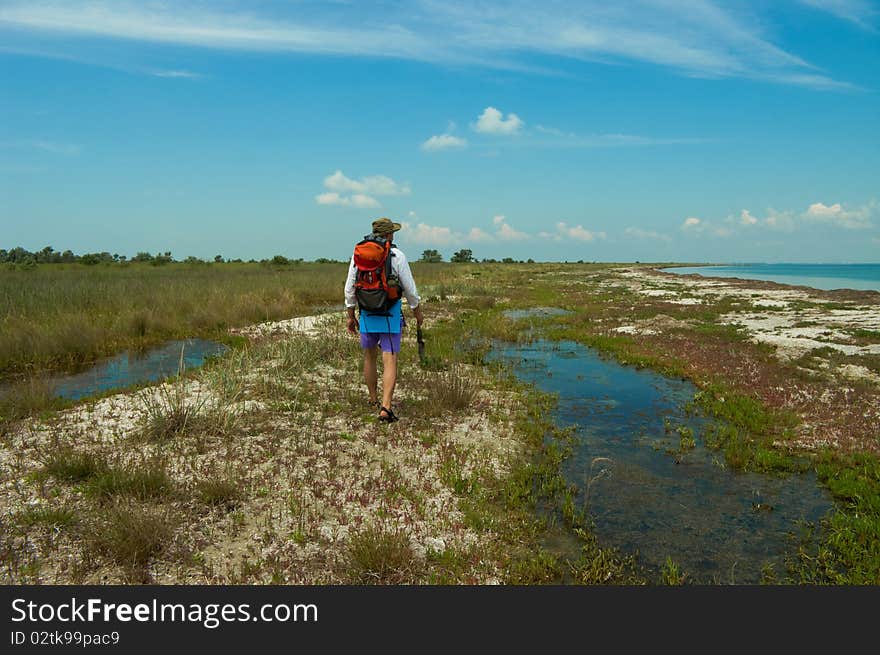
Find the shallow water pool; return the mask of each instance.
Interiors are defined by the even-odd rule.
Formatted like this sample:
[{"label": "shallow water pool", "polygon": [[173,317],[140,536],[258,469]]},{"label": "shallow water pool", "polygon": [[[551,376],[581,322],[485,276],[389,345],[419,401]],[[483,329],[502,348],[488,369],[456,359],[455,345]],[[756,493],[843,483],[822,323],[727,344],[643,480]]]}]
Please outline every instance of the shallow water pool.
[{"label": "shallow water pool", "polygon": [[159,381],[177,374],[181,366],[187,370],[202,366],[207,358],[222,354],[229,349],[225,344],[201,339],[172,340],[160,346],[143,351],[128,351],[100,361],[87,370],[71,374],[63,374],[50,377],[49,384],[55,395],[71,400],[78,400],[85,397],[134,385]]},{"label": "shallow water pool", "polygon": [[[705,447],[701,435],[709,424],[708,419],[687,414],[686,406],[697,390],[691,383],[616,363],[577,343],[539,340],[528,344],[498,345],[490,357],[509,362],[518,377],[560,397],[554,419],[559,426],[574,426],[577,442],[574,453],[564,464],[564,476],[579,487],[578,502],[586,506],[595,523],[594,532],[602,544],[638,554],[641,562],[652,568],[660,568],[670,556],[691,582],[750,584],[760,582],[763,568],[771,565],[778,576],[785,573],[784,558],[802,521],[816,522],[832,508],[831,496],[817,484],[814,474],[799,474],[784,478],[763,474],[734,472],[725,466],[722,453]],[[688,450],[680,450],[678,427],[692,431],[696,445]]]}]

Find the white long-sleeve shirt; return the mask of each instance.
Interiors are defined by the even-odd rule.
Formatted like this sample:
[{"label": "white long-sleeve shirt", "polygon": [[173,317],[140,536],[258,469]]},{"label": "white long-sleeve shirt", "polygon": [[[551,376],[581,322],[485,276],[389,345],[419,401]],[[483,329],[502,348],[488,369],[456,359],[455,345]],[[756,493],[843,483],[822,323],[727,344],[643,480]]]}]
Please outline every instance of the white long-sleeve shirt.
[{"label": "white long-sleeve shirt", "polygon": [[[398,278],[404,296],[410,308],[415,309],[420,303],[420,297],[405,254],[397,246],[392,246],[390,253],[392,273]],[[358,306],[355,294],[355,285],[357,273],[357,268],[352,255],[344,292],[346,309]]]}]

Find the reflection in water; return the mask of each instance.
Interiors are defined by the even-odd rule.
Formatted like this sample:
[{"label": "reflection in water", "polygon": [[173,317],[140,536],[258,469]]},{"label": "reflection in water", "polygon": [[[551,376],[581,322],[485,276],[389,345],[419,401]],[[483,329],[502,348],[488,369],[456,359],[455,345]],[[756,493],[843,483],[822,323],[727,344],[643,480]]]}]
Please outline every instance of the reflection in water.
[{"label": "reflection in water", "polygon": [[[693,581],[747,584],[759,582],[763,565],[771,564],[777,573],[784,573],[784,556],[801,520],[817,522],[832,506],[829,495],[817,485],[814,474],[794,475],[786,478],[754,473],[736,473],[725,467],[722,453],[705,447],[700,436],[709,420],[687,415],[684,407],[693,397],[696,388],[688,382],[667,378],[648,370],[640,370],[600,358],[594,351],[573,342],[536,341],[530,344],[500,345],[491,356],[511,362],[517,376],[542,390],[560,394],[556,420],[560,426],[575,426],[579,446],[563,467],[566,478],[580,488],[579,503],[586,502],[587,480],[596,479],[589,487],[588,507],[600,542],[639,555],[644,564],[660,568],[669,555]],[[697,445],[684,453],[679,451],[679,433],[667,431],[667,425],[691,428]],[[602,468],[608,471],[596,478]]]},{"label": "reflection in water", "polygon": [[88,370],[79,373],[54,377],[50,381],[56,395],[66,399],[75,400],[98,393],[142,383],[155,382],[177,374],[183,355],[183,365],[186,370],[201,366],[208,357],[221,354],[227,350],[227,346],[216,342],[199,339],[189,339],[168,342],[159,347],[142,352],[129,351],[100,362]]}]

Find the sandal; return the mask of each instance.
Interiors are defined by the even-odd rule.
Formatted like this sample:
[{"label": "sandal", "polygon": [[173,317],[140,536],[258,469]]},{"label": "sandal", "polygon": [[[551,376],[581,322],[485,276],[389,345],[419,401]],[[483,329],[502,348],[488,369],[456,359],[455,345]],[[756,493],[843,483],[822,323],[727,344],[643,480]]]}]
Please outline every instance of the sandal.
[{"label": "sandal", "polygon": [[[380,406],[380,414],[378,418],[379,422],[385,422],[390,423],[398,421],[400,419],[393,412],[392,410],[383,406]],[[387,413],[384,415],[381,413],[383,412]]]}]

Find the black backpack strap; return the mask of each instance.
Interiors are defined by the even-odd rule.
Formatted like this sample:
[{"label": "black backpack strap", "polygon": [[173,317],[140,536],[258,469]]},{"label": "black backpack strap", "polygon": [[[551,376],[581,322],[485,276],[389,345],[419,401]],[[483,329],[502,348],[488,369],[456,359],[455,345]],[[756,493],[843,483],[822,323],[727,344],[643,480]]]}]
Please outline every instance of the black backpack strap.
[{"label": "black backpack strap", "polygon": [[393,243],[388,251],[386,258],[385,264],[386,272],[386,280],[392,277],[392,258],[394,255],[393,250],[394,248]]}]

